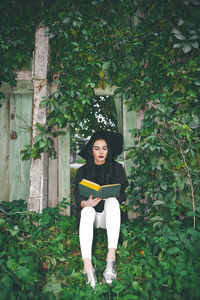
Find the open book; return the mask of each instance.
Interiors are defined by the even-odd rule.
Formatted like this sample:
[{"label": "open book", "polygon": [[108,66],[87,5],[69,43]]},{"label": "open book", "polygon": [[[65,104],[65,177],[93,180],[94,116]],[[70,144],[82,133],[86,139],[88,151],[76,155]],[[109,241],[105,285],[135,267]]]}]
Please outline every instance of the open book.
[{"label": "open book", "polygon": [[83,197],[89,198],[91,194],[92,196],[93,194],[93,198],[95,198],[99,197],[105,199],[111,197],[116,197],[120,195],[121,184],[114,184],[104,185],[100,186],[99,184],[93,182],[86,179],[82,179],[82,180],[79,184],[79,189],[80,195],[85,196]]}]

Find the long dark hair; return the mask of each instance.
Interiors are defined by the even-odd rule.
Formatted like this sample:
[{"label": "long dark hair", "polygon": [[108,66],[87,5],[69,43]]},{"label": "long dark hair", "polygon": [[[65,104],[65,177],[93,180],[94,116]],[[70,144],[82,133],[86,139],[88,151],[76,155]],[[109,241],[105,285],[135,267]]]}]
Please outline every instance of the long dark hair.
[{"label": "long dark hair", "polygon": [[107,157],[104,165],[101,169],[101,172],[100,177],[97,178],[95,172],[95,166],[93,154],[93,146],[96,141],[96,140],[92,143],[88,149],[88,161],[87,159],[86,164],[85,175],[87,179],[93,180],[101,185],[104,184],[108,184],[112,183],[113,173],[113,161],[114,161],[112,156],[109,141],[108,141],[103,138],[99,138],[98,140],[103,140],[107,143],[108,151]]}]

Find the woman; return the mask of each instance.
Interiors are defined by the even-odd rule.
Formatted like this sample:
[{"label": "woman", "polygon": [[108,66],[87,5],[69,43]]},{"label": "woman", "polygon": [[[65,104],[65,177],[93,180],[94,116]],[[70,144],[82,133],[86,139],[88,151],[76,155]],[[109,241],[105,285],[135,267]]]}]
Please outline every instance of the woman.
[{"label": "woman", "polygon": [[[116,251],[118,243],[121,220],[120,204],[123,204],[126,200],[125,189],[128,184],[123,167],[120,163],[118,163],[112,158],[122,153],[123,145],[123,136],[119,133],[114,133],[107,131],[99,131],[94,133],[90,140],[79,154],[82,158],[86,159],[86,164],[79,168],[77,172],[76,178],[75,199],[78,210],[78,223],[80,219],[79,231],[80,245],[84,268],[84,272],[87,284],[89,283],[94,288],[97,281],[91,258],[92,256],[93,228],[102,228],[107,230],[108,248],[106,269],[103,273],[104,282],[111,284],[113,280],[117,278],[116,265]],[[98,198],[94,198],[91,194],[88,200],[79,194],[79,183],[84,178],[92,181],[101,185],[119,183],[121,184],[121,189],[120,196],[116,198],[112,197],[106,199]]]}]

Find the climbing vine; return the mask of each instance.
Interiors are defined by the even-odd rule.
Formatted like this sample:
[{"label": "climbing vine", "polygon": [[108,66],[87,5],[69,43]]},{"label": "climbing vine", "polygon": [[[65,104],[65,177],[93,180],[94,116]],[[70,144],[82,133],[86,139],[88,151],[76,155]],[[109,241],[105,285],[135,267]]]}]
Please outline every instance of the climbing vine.
[{"label": "climbing vine", "polygon": [[[37,26],[42,23],[50,27],[49,34],[51,45],[51,61],[49,75],[49,81],[53,80],[56,73],[58,89],[55,93],[51,95],[49,101],[45,100],[43,104],[48,106],[49,112],[47,134],[56,124],[60,128],[65,127],[67,122],[71,122],[76,128],[87,110],[93,111],[94,88],[116,85],[120,88],[115,93],[121,92],[130,109],[140,109],[149,101],[159,98],[164,85],[168,82],[168,87],[172,88],[171,82],[179,87],[185,68],[187,69],[187,73],[195,73],[195,62],[198,58],[192,59],[193,63],[187,66],[182,66],[183,71],[179,70],[182,60],[199,53],[199,30],[198,11],[199,5],[198,1],[151,1],[147,2],[143,1],[122,0],[118,1],[72,1],[68,0],[62,1],[38,0],[33,3],[21,0],[17,1],[10,1],[1,4],[2,17],[1,22],[1,38],[2,59],[5,63],[1,67],[1,81],[7,81],[11,84],[15,83],[13,71],[28,65],[34,49],[34,33]],[[196,84],[195,89],[198,90],[198,76],[196,73]],[[110,101],[112,109],[114,103]]]}]

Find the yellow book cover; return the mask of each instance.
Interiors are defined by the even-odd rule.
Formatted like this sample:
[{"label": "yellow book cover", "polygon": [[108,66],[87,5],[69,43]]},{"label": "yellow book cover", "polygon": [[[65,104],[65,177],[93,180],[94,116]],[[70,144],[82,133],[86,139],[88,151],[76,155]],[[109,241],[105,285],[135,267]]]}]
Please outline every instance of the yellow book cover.
[{"label": "yellow book cover", "polygon": [[99,197],[105,199],[105,198],[114,197],[118,197],[120,194],[121,184],[117,183],[118,184],[114,184],[104,185],[100,186],[100,185],[96,183],[86,179],[82,179],[82,180],[79,184],[79,189],[80,195],[85,196],[83,197],[89,198],[91,194],[92,196],[93,194],[93,198],[95,198]]}]

